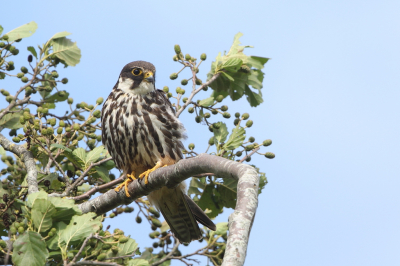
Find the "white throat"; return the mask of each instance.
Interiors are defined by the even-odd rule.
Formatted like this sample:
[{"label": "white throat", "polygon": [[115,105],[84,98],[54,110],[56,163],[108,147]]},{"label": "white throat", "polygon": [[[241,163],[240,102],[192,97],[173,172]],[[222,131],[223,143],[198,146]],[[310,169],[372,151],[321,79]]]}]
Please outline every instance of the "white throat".
[{"label": "white throat", "polygon": [[119,79],[118,88],[127,93],[129,93],[135,95],[144,95],[155,90],[155,88],[154,84],[149,82],[143,81],[140,84],[138,88],[132,89],[131,88],[133,84],[133,80],[129,79],[125,79],[121,77]]}]

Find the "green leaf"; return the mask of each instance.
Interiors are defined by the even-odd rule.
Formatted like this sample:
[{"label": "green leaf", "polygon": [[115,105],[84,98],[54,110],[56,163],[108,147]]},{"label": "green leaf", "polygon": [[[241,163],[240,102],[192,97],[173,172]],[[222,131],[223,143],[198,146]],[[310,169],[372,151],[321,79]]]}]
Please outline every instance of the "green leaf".
[{"label": "green leaf", "polygon": [[71,35],[71,33],[65,31],[57,33],[50,38],[50,40],[56,39],[58,38],[65,37],[69,35]]},{"label": "green leaf", "polygon": [[128,266],[149,266],[149,262],[147,260],[141,259],[131,259],[133,260],[129,260],[127,264],[124,265]]},{"label": "green leaf", "polygon": [[245,94],[247,95],[247,99],[251,106],[254,107],[255,107],[262,103],[263,101],[261,94],[261,92],[258,94],[254,92],[247,86],[246,85]]},{"label": "green leaf", "polygon": [[61,243],[67,247],[73,242],[77,241],[81,241],[87,237],[91,234],[99,230],[100,226],[101,226],[101,222],[93,219],[96,215],[95,213],[87,213],[80,216],[76,215],[72,217],[71,221],[63,231],[60,237]]},{"label": "green leaf", "polygon": [[53,204],[49,201],[45,199],[36,199],[33,205],[32,210],[32,219],[35,226],[38,230],[38,232],[45,232],[51,228],[52,226],[52,218],[51,218],[56,212],[56,210]]},{"label": "green leaf", "polygon": [[85,163],[87,168],[91,163],[92,163],[96,162],[100,157],[100,156],[104,150],[104,146],[99,146],[90,151],[86,156]]},{"label": "green leaf", "polygon": [[204,99],[199,102],[199,105],[205,107],[207,107],[213,105],[215,101],[215,98],[214,97],[211,97]]},{"label": "green leaf", "polygon": [[205,212],[210,218],[214,218],[215,217],[222,211],[216,204],[213,196],[213,192],[214,186],[209,184],[205,187],[205,188],[202,195],[201,196],[200,200],[198,202],[198,206],[205,211]]},{"label": "green leaf", "polygon": [[46,241],[46,245],[47,245],[49,249],[54,250],[59,250],[59,243],[61,235],[64,231],[64,229],[68,226],[63,222],[58,222],[55,226],[55,227],[57,230],[55,235]]},{"label": "green leaf", "polygon": [[72,153],[74,160],[80,164],[80,166],[85,167],[86,163],[86,151],[82,148],[76,148]]},{"label": "green leaf", "polygon": [[99,165],[101,166],[95,166],[94,168],[96,172],[94,173],[96,174],[92,175],[98,178],[100,178],[106,183],[107,183],[111,181],[109,177],[109,171],[106,167]]},{"label": "green leaf", "polygon": [[61,183],[58,179],[58,174],[56,173],[52,173],[44,177],[45,179],[50,181],[50,187],[48,188],[52,189],[57,190],[61,188]]},{"label": "green leaf", "polygon": [[134,239],[130,238],[129,239],[127,242],[123,243],[118,243],[117,246],[119,247],[119,251],[117,255],[115,256],[122,256],[132,254],[138,247],[138,245]]},{"label": "green leaf", "polygon": [[44,199],[46,200],[48,195],[47,193],[43,191],[38,191],[40,192],[33,193],[28,195],[27,200],[27,206],[31,208],[33,208],[32,207],[34,203],[37,199]]},{"label": "green leaf", "polygon": [[234,209],[236,207],[237,191],[237,180],[230,178],[225,178],[222,183],[217,183],[217,191],[219,192],[220,196],[220,203],[225,207]]},{"label": "green leaf", "polygon": [[200,178],[192,177],[189,187],[188,192],[189,196],[191,194],[195,194],[200,195],[202,194],[198,188],[203,189],[205,188],[205,184],[200,180],[204,180],[206,178]]},{"label": "green leaf", "polygon": [[64,37],[60,37],[62,38],[52,39],[53,53],[50,55],[56,55],[59,59],[63,60],[66,64],[70,66],[74,66],[80,62],[81,54],[81,50],[77,47],[76,42],[74,44],[71,40]]},{"label": "green leaf", "polygon": [[36,23],[37,22],[32,21],[17,28],[7,33],[6,36],[7,34],[9,38],[8,40],[9,42],[16,41],[14,40],[25,38],[30,36],[35,32],[38,27]]},{"label": "green leaf", "polygon": [[239,69],[243,62],[240,58],[234,57],[230,57],[226,62],[222,64],[221,69],[226,69],[224,70],[235,72]]},{"label": "green leaf", "polygon": [[221,122],[216,123],[219,124],[219,129],[213,129],[214,137],[215,137],[214,139],[216,146],[219,143],[223,143],[225,141],[228,134],[227,128],[225,123]]},{"label": "green leaf", "polygon": [[54,143],[50,145],[52,146],[50,147],[54,147],[59,148],[68,152],[72,152],[72,150],[68,148],[61,144]]},{"label": "green leaf", "polygon": [[53,217],[53,221],[58,221],[69,222],[74,215],[79,215],[81,214],[81,210],[75,205],[74,200],[66,199],[67,198],[52,197],[48,197],[48,198],[55,207],[57,212],[56,213]]},{"label": "green leaf", "polygon": [[230,84],[230,88],[229,92],[232,100],[236,100],[240,99],[243,95],[245,90],[246,83],[248,82],[248,74],[246,74],[241,72],[237,72],[233,74],[233,77],[235,81]]},{"label": "green leaf", "polygon": [[252,86],[254,88],[259,90],[263,87],[262,82],[263,82],[264,74],[261,70],[251,70],[250,75],[248,75],[248,84]]},{"label": "green leaf", "polygon": [[21,114],[20,112],[15,112],[17,113],[8,113],[5,115],[3,117],[0,121],[0,127],[12,129],[16,129],[21,128],[24,126],[19,121]]},{"label": "green leaf", "polygon": [[[61,102],[67,100],[69,96],[69,93],[66,91],[65,90],[57,92],[52,95],[45,98],[44,100],[46,103],[50,103]],[[61,92],[62,96],[60,94]]]},{"label": "green leaf", "polygon": [[224,76],[228,79],[233,82],[235,81],[233,77],[228,74],[224,72],[221,72],[223,75]]},{"label": "green leaf", "polygon": [[114,167],[115,169],[115,164],[113,160],[108,160],[110,161],[106,161],[106,162],[101,164],[101,166],[103,166],[109,170],[113,169]]},{"label": "green leaf", "polygon": [[232,150],[238,148],[243,142],[245,138],[245,130],[241,127],[237,127],[233,129],[231,134],[228,140],[224,145],[223,148],[226,150]]},{"label": "green leaf", "polygon": [[6,155],[6,153],[5,149],[1,146],[0,147],[0,156],[2,156]]},{"label": "green leaf", "polygon": [[250,63],[253,68],[260,69],[264,68],[264,65],[268,62],[269,58],[255,56],[251,56],[249,57],[248,58],[248,63]]},{"label": "green leaf", "polygon": [[34,47],[33,46],[29,46],[28,48],[27,46],[27,50],[31,52],[34,57],[35,55],[36,60],[37,58],[37,53]]},{"label": "green leaf", "polygon": [[16,241],[13,244],[13,251],[12,260],[15,265],[34,266],[41,266],[45,265],[47,257],[48,257],[49,253],[46,247],[46,244],[42,237],[39,233],[31,231],[27,231],[18,237]]}]

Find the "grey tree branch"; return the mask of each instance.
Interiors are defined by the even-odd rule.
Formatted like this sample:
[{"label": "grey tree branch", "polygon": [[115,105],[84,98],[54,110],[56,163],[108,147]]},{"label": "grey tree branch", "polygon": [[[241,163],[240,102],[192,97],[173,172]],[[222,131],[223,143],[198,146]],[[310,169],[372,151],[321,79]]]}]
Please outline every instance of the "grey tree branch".
[{"label": "grey tree branch", "polygon": [[38,190],[37,175],[37,171],[35,161],[32,153],[21,145],[17,145],[8,140],[5,136],[0,133],[0,145],[6,150],[12,152],[18,156],[25,165],[27,172],[28,194],[29,194],[40,191]]},{"label": "grey tree branch", "polygon": [[201,153],[198,157],[181,160],[174,165],[158,169],[149,175],[147,186],[140,180],[136,180],[129,184],[128,190],[131,196],[130,198],[126,197],[124,189],[118,192],[111,190],[98,197],[78,205],[83,213],[92,212],[99,214],[105,213],[120,205],[129,204],[133,201],[150,193],[150,192],[165,186],[172,188],[187,178],[197,174],[212,172],[217,176],[221,178],[233,178],[238,180],[237,197],[237,202],[235,210],[229,217],[229,233],[223,266],[232,265],[243,265],[244,263],[251,229],[258,203],[258,195],[259,177],[255,169],[249,165],[243,164],[220,157]]}]

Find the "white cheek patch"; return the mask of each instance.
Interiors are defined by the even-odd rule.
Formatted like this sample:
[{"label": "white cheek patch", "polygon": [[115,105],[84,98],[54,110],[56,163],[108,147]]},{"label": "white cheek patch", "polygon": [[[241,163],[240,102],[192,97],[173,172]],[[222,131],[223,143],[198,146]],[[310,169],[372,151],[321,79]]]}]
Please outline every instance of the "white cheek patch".
[{"label": "white cheek patch", "polygon": [[123,79],[121,76],[119,79],[118,88],[125,92],[125,93],[129,93],[135,95],[144,95],[155,90],[154,84],[144,81],[143,80],[140,84],[138,88],[132,89],[131,88],[133,85],[133,80],[129,79]]},{"label": "white cheek patch", "polygon": [[130,93],[131,91],[130,87],[131,88],[133,84],[133,80],[129,79],[123,79],[121,76],[119,79],[118,88],[127,93]]}]

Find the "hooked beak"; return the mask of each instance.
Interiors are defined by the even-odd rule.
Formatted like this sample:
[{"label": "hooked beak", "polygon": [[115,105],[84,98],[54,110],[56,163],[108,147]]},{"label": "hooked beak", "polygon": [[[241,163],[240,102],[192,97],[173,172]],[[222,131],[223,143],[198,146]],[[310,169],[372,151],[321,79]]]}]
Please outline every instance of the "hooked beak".
[{"label": "hooked beak", "polygon": [[145,72],[144,80],[145,80],[150,83],[154,83],[155,80],[154,77],[153,73],[150,71],[146,73]]}]

